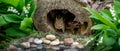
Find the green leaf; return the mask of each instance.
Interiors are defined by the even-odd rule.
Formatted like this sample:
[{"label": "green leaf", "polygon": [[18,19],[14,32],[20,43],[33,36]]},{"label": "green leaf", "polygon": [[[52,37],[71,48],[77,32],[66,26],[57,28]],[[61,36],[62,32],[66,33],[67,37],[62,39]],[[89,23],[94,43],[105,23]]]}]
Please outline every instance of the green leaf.
[{"label": "green leaf", "polygon": [[111,37],[117,38],[115,37],[118,36],[116,31],[110,28],[105,30],[107,31],[107,34]]},{"label": "green leaf", "polygon": [[0,13],[5,13],[3,14],[9,13],[7,11],[9,6],[11,6],[9,4],[1,3],[0,4]]},{"label": "green leaf", "polygon": [[32,31],[32,25],[33,23],[32,18],[24,18],[22,22],[21,20],[20,29],[21,30],[27,32],[27,33]]},{"label": "green leaf", "polygon": [[103,16],[108,19],[108,20],[113,21],[113,18],[111,12],[108,10],[103,10],[99,12],[103,15],[101,16]]},{"label": "green leaf", "polygon": [[109,26],[102,24],[98,24],[94,26],[90,29],[95,30],[104,30],[110,28]]},{"label": "green leaf", "polygon": [[91,14],[90,18],[97,19],[98,19],[96,16],[92,15]]},{"label": "green leaf", "polygon": [[21,17],[15,14],[4,14],[6,15],[2,15],[5,19],[7,22],[12,23],[21,23],[19,22],[23,19],[19,18]]},{"label": "green leaf", "polygon": [[8,22],[6,22],[3,16],[0,16],[0,26],[2,26],[8,24]]},{"label": "green leaf", "polygon": [[104,46],[100,45],[98,47],[97,45],[93,51],[101,51],[101,49],[104,49]]},{"label": "green leaf", "polygon": [[20,0],[18,6],[16,7],[20,12],[22,10],[25,5],[25,0]]},{"label": "green leaf", "polygon": [[117,29],[115,25],[108,19],[105,17],[104,17],[97,12],[89,8],[86,8],[86,10],[87,10],[93,15],[97,17],[100,21],[114,29],[116,32],[117,30]]},{"label": "green leaf", "polygon": [[119,34],[120,32],[120,27],[118,30]]},{"label": "green leaf", "polygon": [[103,49],[100,49],[100,51],[108,51],[113,48],[110,46],[106,46],[108,47],[104,47]]},{"label": "green leaf", "polygon": [[31,3],[33,3],[29,11],[29,17],[33,17],[37,6],[37,0],[35,0]]},{"label": "green leaf", "polygon": [[119,37],[118,41],[119,47],[120,45],[120,39]]},{"label": "green leaf", "polygon": [[92,21],[96,24],[104,24],[104,23],[97,19],[91,18]]},{"label": "green leaf", "polygon": [[7,36],[14,37],[22,37],[27,35],[21,31],[20,30],[13,27],[9,28],[5,30]]},{"label": "green leaf", "polygon": [[25,5],[29,4],[29,3],[33,1],[31,0],[25,0]]},{"label": "green leaf", "polygon": [[107,34],[107,31],[104,31],[103,37],[103,41],[104,45],[109,46],[113,45],[115,43],[115,39],[111,37],[110,38]]},{"label": "green leaf", "polygon": [[22,1],[20,0],[0,0],[0,2],[2,2],[12,5],[16,7],[18,6],[19,1]]},{"label": "green leaf", "polygon": [[115,14],[117,14],[117,16],[120,20],[120,2],[114,0],[114,6]]}]

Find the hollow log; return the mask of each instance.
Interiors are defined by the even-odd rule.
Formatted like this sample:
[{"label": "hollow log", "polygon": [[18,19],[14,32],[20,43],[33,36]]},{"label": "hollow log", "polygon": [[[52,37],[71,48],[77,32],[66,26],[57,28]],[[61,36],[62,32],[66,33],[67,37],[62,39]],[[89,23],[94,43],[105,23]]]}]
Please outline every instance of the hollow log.
[{"label": "hollow log", "polygon": [[[55,24],[56,20],[55,22],[56,16],[57,18],[60,14],[61,19],[62,17],[63,19],[62,23],[61,21],[57,22],[62,26],[64,26],[64,28],[62,27],[59,29],[63,29],[66,31],[64,32],[63,33],[63,34],[67,32],[68,34],[69,32],[69,30],[71,30],[70,32],[73,32],[73,34],[84,34],[82,35],[87,34],[91,34],[90,26],[91,27],[93,25],[91,19],[89,17],[90,14],[77,2],[73,0],[38,0],[37,3],[37,7],[34,18],[33,17],[34,24],[37,30],[40,31],[46,32],[50,31],[55,32],[59,34],[59,32],[63,32],[62,31],[56,28],[55,29]],[[69,24],[70,21],[72,24]],[[71,28],[66,28],[69,27]],[[61,25],[62,24],[64,25]]]}]

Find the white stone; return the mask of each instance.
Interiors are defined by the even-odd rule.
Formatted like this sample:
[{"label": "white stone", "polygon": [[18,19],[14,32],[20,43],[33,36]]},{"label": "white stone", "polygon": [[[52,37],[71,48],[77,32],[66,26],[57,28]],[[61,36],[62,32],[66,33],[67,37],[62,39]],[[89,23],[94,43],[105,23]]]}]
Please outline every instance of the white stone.
[{"label": "white stone", "polygon": [[48,44],[50,44],[51,41],[49,40],[44,39],[43,42],[43,43]]},{"label": "white stone", "polygon": [[59,39],[57,39],[53,41],[49,44],[52,45],[59,45],[60,43]]},{"label": "white stone", "polygon": [[80,44],[77,42],[73,42],[73,44],[71,45],[76,46]]},{"label": "white stone", "polygon": [[35,38],[34,41],[34,43],[39,44],[41,44],[43,41],[37,38]]},{"label": "white stone", "polygon": [[79,44],[75,47],[82,48],[83,48],[85,47],[81,44]]},{"label": "white stone", "polygon": [[14,49],[17,48],[13,45],[10,45],[9,47],[10,49]]},{"label": "white stone", "polygon": [[30,43],[28,42],[24,42],[20,44],[25,48],[29,48],[30,47]]},{"label": "white stone", "polygon": [[60,41],[60,44],[64,44],[64,41]]},{"label": "white stone", "polygon": [[46,35],[46,39],[51,40],[55,40],[56,38],[56,36],[51,34],[50,35]]}]

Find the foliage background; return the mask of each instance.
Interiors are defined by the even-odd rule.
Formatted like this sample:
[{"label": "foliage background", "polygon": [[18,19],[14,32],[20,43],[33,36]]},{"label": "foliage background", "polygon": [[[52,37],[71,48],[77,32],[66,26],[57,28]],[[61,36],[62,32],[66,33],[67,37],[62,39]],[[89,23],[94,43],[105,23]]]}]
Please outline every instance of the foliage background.
[{"label": "foliage background", "polygon": [[95,30],[96,30],[95,35],[94,33],[95,37],[94,35],[94,41],[93,39],[94,43],[93,48],[94,50],[92,51],[120,51],[120,11],[119,13],[120,9],[119,5],[120,7],[120,2],[115,0],[114,1],[113,7],[111,4],[110,6],[110,10],[102,10],[98,12],[89,8],[86,8],[86,10],[87,10],[93,15],[90,16],[92,20],[97,24],[95,25],[90,29]]},{"label": "foliage background", "polygon": [[33,21],[32,18],[34,14],[36,7],[36,0],[0,0],[0,48],[2,48],[2,47],[7,45],[7,41],[8,43],[11,39],[18,38],[28,36],[30,33],[35,31],[35,29],[33,25]]}]

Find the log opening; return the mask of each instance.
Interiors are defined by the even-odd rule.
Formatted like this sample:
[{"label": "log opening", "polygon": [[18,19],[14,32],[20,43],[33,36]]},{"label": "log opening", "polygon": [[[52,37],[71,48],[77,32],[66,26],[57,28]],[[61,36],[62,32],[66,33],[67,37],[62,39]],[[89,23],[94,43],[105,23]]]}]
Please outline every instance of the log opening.
[{"label": "log opening", "polygon": [[51,10],[50,12],[48,12],[47,16],[47,20],[48,24],[52,26],[56,31],[62,32],[63,30],[63,33],[66,29],[67,23],[73,21],[75,17],[75,15],[67,10],[68,9],[55,9]]}]

